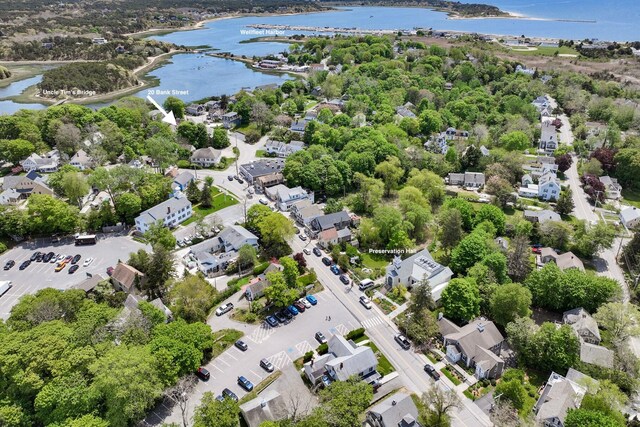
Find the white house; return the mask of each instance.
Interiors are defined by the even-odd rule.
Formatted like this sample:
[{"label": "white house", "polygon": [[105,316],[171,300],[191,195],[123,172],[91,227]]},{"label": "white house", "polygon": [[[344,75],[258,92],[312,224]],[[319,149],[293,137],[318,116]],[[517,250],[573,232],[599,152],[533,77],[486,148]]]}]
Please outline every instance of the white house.
[{"label": "white house", "polygon": [[399,256],[395,256],[393,260],[386,269],[385,285],[388,289],[401,284],[409,288],[416,283],[426,279],[431,287],[434,300],[438,300],[442,291],[446,286],[450,280],[453,274],[449,267],[442,266],[434,260],[426,248],[421,251],[403,260]]},{"label": "white house", "polygon": [[49,152],[44,156],[41,156],[36,153],[31,154],[28,158],[20,162],[24,170],[28,172],[32,171],[36,171],[45,173],[49,173],[56,172],[58,169],[60,161],[58,150],[53,150]]},{"label": "white house", "polygon": [[273,154],[281,158],[285,158],[289,155],[301,150],[304,148],[304,142],[300,141],[292,141],[288,144],[284,142],[269,139],[265,145],[265,151],[269,154]]},{"label": "white house", "polygon": [[554,172],[548,172],[541,176],[538,182],[538,197],[543,200],[548,201],[553,201],[558,200],[561,191],[561,187]]},{"label": "white house", "polygon": [[550,154],[554,152],[558,147],[557,130],[550,117],[543,117],[541,124],[541,135],[539,145],[540,150]]},{"label": "white house", "polygon": [[173,197],[153,207],[142,212],[135,220],[137,230],[143,233],[147,231],[151,225],[161,220],[163,225],[169,227],[174,227],[186,220],[192,216],[192,204],[181,192],[177,192]]},{"label": "white house", "polygon": [[91,169],[94,165],[94,160],[83,150],[81,149],[70,159],[69,164],[81,170]]},{"label": "white house", "polygon": [[558,373],[552,372],[538,400],[533,408],[534,415],[537,422],[546,427],[563,427],[565,419],[569,410],[576,409],[580,407],[583,398],[587,391],[586,387],[580,384],[585,375],[570,368],[566,378]]},{"label": "white house", "polygon": [[295,202],[308,199],[313,203],[313,192],[309,193],[301,187],[289,188],[283,184],[279,184],[265,189],[265,194],[276,203],[277,207],[282,211],[288,211]]},{"label": "white house", "polygon": [[640,226],[640,208],[633,206],[628,206],[623,208],[620,212],[620,218],[622,223],[628,228],[635,228]]},{"label": "white house", "polygon": [[621,198],[621,194],[622,188],[618,182],[616,178],[614,178],[607,176],[600,176],[599,180],[605,187],[605,192],[606,198],[610,199],[617,200]]},{"label": "white house", "polygon": [[196,164],[202,167],[209,167],[213,165],[219,165],[222,155],[221,151],[214,149],[211,147],[205,147],[207,148],[196,149],[191,155],[190,159],[191,163]]}]

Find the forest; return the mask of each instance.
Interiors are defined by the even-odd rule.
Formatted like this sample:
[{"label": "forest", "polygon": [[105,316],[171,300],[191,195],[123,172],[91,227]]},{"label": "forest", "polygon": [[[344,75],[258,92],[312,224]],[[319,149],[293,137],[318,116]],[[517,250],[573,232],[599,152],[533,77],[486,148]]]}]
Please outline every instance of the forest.
[{"label": "forest", "polygon": [[90,62],[86,63],[70,63],[44,72],[42,80],[38,86],[43,97],[56,97],[60,95],[74,97],[85,97],[90,93],[102,94],[138,85],[138,80],[131,72],[120,66],[106,62]]}]

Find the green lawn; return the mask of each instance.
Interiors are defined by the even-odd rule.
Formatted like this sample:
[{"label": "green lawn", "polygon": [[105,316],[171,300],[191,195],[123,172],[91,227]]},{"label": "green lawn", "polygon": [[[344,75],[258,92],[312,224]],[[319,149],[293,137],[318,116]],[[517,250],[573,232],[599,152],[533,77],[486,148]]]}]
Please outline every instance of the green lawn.
[{"label": "green lawn", "polygon": [[257,150],[255,154],[255,157],[260,158],[266,157],[267,152],[265,151],[267,150]]},{"label": "green lawn", "polygon": [[382,376],[387,375],[396,370],[391,364],[386,357],[377,347],[374,343],[370,341],[370,342],[365,345],[369,346],[372,349],[376,356],[378,360],[378,365],[377,370]]},{"label": "green lawn", "polygon": [[211,357],[212,359],[216,357],[225,351],[239,339],[245,334],[240,331],[232,329],[222,329],[224,330],[217,331],[213,333],[214,340],[214,344]]},{"label": "green lawn", "polygon": [[239,202],[231,196],[225,195],[218,190],[212,187],[212,194],[216,193],[215,194],[212,199],[212,206],[208,208],[203,208],[199,205],[193,206],[194,215],[182,223],[182,225],[187,225],[198,220],[199,218],[203,218],[217,211],[235,204]]},{"label": "green lawn", "polygon": [[640,207],[640,190],[625,188],[622,192],[623,199],[622,202],[624,204],[628,204],[633,206]]},{"label": "green lawn", "polygon": [[454,385],[458,385],[461,384],[461,381],[449,370],[447,366],[446,366],[442,368],[441,371]]},{"label": "green lawn", "polygon": [[372,254],[364,252],[359,255],[363,265],[364,266],[371,269],[378,268],[382,268],[388,266],[389,262],[383,255],[379,254]]}]

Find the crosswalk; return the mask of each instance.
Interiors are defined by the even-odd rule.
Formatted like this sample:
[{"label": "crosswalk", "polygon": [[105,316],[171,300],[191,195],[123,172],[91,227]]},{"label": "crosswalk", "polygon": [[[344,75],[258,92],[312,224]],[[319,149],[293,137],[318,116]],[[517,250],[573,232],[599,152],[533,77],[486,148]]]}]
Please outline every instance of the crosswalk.
[{"label": "crosswalk", "polygon": [[374,316],[376,317],[369,318],[362,321],[361,324],[365,329],[368,329],[384,324],[384,323],[383,319],[378,316]]},{"label": "crosswalk", "polygon": [[267,340],[275,331],[275,329],[271,327],[267,324],[263,323],[250,334],[246,338],[257,344],[259,344]]},{"label": "crosswalk", "polygon": [[314,350],[312,346],[310,345],[308,341],[301,341],[303,342],[297,344],[295,347],[298,352],[303,355],[308,352]]},{"label": "crosswalk", "polygon": [[286,351],[282,351],[278,353],[271,356],[266,359],[273,364],[276,369],[281,369],[288,364],[292,363],[292,359],[289,356]]}]

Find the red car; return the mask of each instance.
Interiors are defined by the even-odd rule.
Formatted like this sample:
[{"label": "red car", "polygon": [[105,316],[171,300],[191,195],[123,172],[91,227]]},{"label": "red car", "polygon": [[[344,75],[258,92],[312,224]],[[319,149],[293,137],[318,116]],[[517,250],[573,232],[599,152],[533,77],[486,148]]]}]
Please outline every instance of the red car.
[{"label": "red car", "polygon": [[536,247],[532,247],[532,253],[537,254],[541,254],[541,248]]},{"label": "red car", "polygon": [[108,267],[106,271],[108,276],[112,276],[114,269],[114,267]]}]

